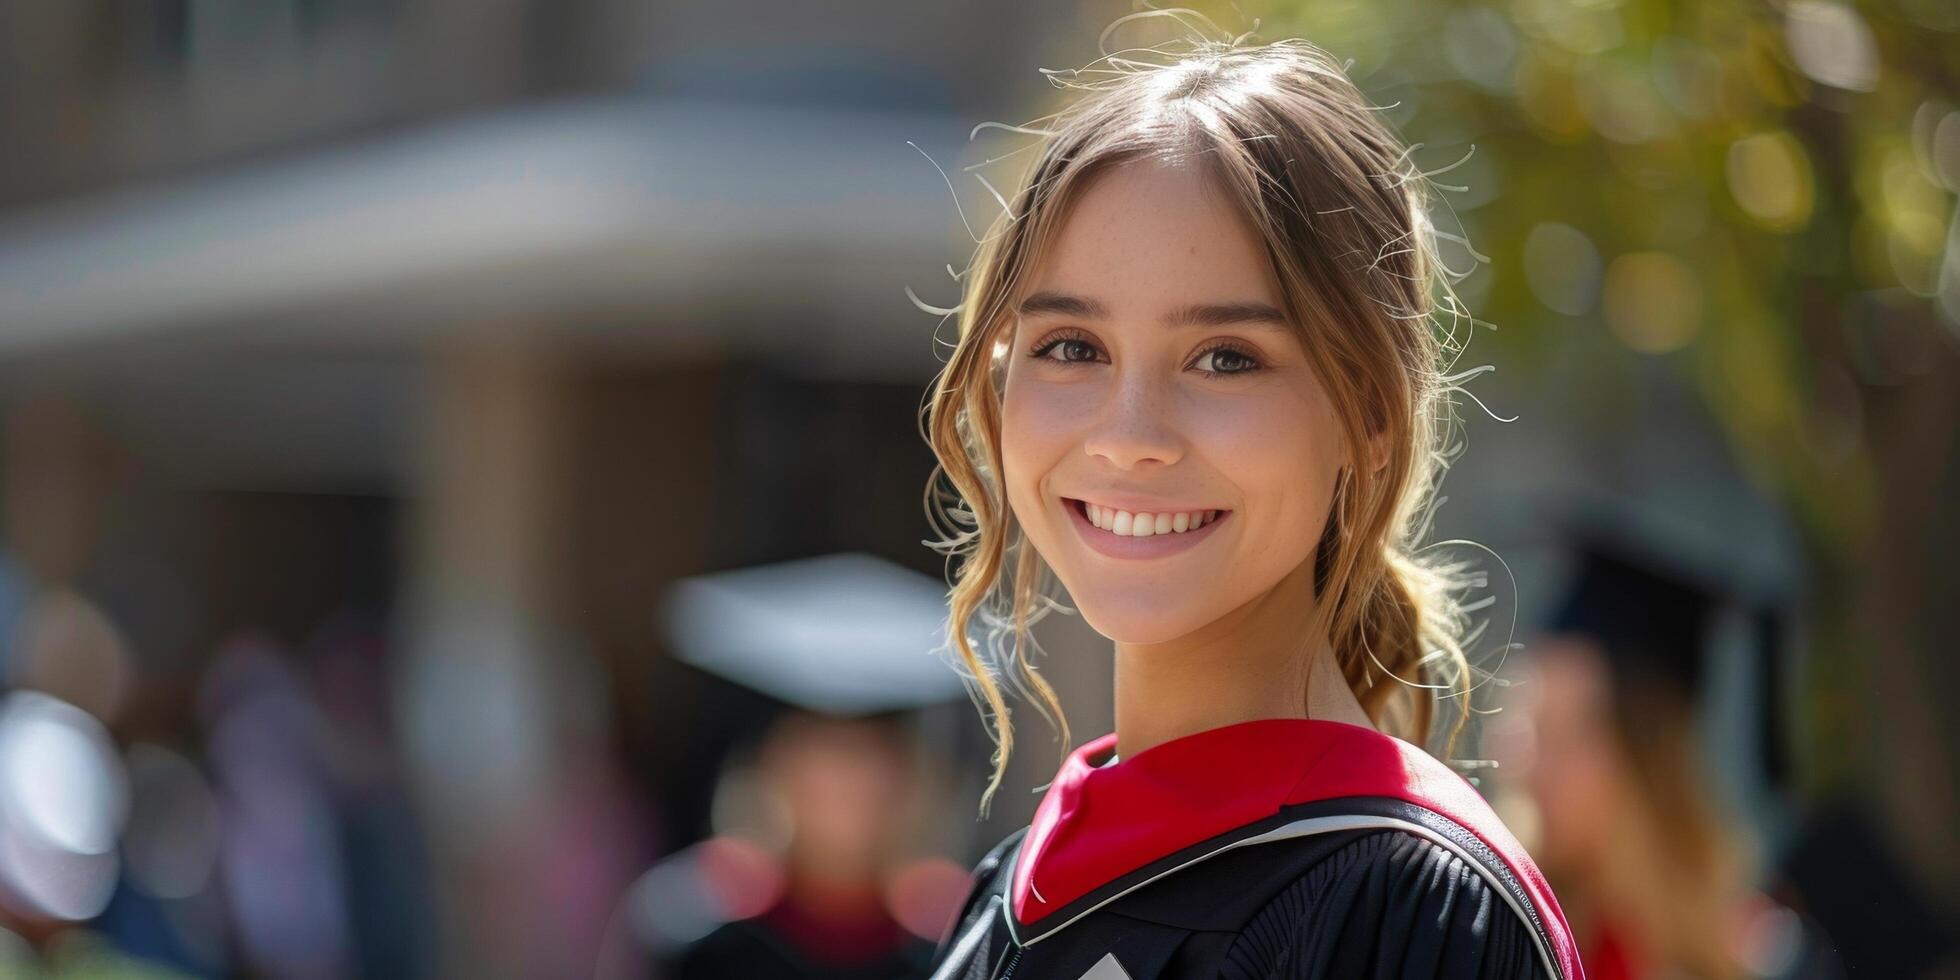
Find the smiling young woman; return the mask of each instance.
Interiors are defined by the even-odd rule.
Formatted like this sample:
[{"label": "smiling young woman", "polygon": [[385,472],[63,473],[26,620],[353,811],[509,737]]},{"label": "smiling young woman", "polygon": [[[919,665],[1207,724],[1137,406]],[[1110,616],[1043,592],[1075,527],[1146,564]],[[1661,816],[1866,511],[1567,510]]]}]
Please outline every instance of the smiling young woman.
[{"label": "smiling young woman", "polygon": [[[1299,40],[1249,45],[1196,39],[1161,66],[1115,59],[1047,129],[1039,156],[967,274],[957,345],[935,386],[925,423],[942,468],[932,487],[957,565],[949,632],[1000,744],[983,808],[999,784],[1012,743],[1002,679],[1061,720],[1054,693],[1028,662],[1028,628],[1049,607],[1043,586],[1057,578],[1085,620],[1115,645],[1115,730],[1068,754],[1029,826],[1009,835],[980,862],[966,905],[938,950],[936,977],[1580,977],[1567,927],[1538,870],[1469,784],[1419,746],[1439,727],[1446,753],[1468,709],[1460,569],[1422,558],[1416,546],[1439,467],[1452,338],[1433,315],[1449,288],[1435,260],[1423,183],[1402,145],[1329,55]],[[984,659],[966,638],[975,616],[999,630],[999,655]],[[1452,698],[1454,720],[1434,725],[1441,699]]]}]

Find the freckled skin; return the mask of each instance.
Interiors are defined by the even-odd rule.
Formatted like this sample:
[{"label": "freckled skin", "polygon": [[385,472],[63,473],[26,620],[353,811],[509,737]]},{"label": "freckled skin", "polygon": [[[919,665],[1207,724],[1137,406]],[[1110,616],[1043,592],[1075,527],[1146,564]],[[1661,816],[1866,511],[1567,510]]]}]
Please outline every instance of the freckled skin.
[{"label": "freckled skin", "polygon": [[[1260,602],[1311,607],[1310,559],[1324,527],[1337,470],[1346,457],[1339,425],[1293,329],[1274,330],[1251,325],[1166,327],[1159,320],[1167,311],[1193,304],[1258,301],[1285,308],[1260,237],[1196,168],[1145,160],[1119,166],[1099,176],[1080,194],[1051,251],[1032,277],[1031,289],[1092,298],[1110,309],[1108,320],[1043,316],[1018,320],[1012,334],[1002,420],[1003,477],[1012,512],[1091,626],[1121,645],[1195,641],[1207,631],[1225,630]],[[1129,561],[1102,556],[1083,543],[1061,498],[1088,497],[1113,487],[1233,511],[1199,546],[1159,560]],[[1060,332],[1076,336],[1094,350],[1094,359],[1066,362],[1067,350],[1032,358],[1029,353]],[[1259,370],[1208,377],[1193,366],[1246,365],[1234,354],[1203,354],[1222,339],[1251,355]]]}]

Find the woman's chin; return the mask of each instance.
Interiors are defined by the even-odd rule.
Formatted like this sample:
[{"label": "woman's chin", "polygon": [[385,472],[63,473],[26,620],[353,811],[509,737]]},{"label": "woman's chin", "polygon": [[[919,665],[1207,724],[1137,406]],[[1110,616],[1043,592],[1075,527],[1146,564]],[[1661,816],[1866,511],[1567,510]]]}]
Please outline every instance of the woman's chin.
[{"label": "woman's chin", "polygon": [[1179,609],[1166,604],[1141,605],[1133,602],[1118,604],[1087,603],[1077,599],[1077,607],[1085,622],[1099,634],[1114,642],[1129,645],[1148,645],[1168,642],[1190,634],[1202,623],[1194,611]]}]

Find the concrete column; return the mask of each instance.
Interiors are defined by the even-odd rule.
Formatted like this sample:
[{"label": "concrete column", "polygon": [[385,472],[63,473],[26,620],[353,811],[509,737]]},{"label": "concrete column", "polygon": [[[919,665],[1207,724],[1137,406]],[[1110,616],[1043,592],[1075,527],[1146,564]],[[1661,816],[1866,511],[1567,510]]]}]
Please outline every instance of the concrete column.
[{"label": "concrete column", "polygon": [[519,339],[475,339],[438,351],[431,360],[410,516],[407,522],[409,571],[401,630],[397,703],[435,869],[441,975],[500,976],[525,972],[535,874],[547,850],[536,831],[555,797],[566,748],[562,737],[566,664],[578,656],[560,624],[565,563],[558,531],[565,518],[567,373],[548,351]]}]

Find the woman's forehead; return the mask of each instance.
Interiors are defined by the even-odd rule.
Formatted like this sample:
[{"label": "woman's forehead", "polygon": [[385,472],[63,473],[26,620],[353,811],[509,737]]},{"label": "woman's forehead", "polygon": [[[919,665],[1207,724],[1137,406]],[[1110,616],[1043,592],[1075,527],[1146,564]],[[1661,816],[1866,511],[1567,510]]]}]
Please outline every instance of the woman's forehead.
[{"label": "woman's forehead", "polygon": [[1077,296],[1115,317],[1146,316],[1154,320],[1165,310],[1225,302],[1262,302],[1278,306],[1281,296],[1263,240],[1230,200],[1199,167],[1140,160],[1100,173],[1081,189],[1042,255],[1020,300],[1040,294]]}]

